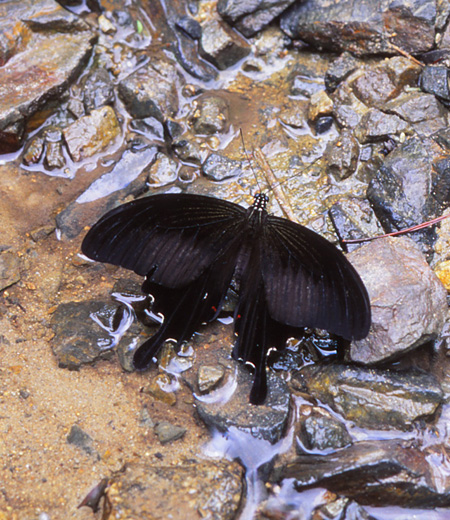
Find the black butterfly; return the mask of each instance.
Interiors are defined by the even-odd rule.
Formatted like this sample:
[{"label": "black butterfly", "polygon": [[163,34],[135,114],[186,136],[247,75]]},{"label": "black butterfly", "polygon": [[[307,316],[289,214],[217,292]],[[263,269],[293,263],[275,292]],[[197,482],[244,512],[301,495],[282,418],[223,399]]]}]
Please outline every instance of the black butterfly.
[{"label": "black butterfly", "polygon": [[133,361],[136,369],[146,369],[166,339],[176,339],[179,345],[188,340],[202,323],[213,320],[219,313],[233,277],[239,286],[239,297],[235,313],[235,330],[237,337],[233,351],[233,357],[254,364],[255,372],[250,401],[255,404],[263,403],[267,394],[266,371],[266,358],[269,348],[284,349],[287,338],[299,334],[304,327],[325,329],[348,340],[364,338],[368,333],[371,320],[369,297],[360,277],[342,253],[324,238],[303,226],[285,219],[269,215],[266,210],[267,195],[257,194],[251,207],[247,209],[233,203],[211,197],[187,194],[161,194],[132,201],[109,212],[90,229],[82,244],[82,252],[91,259],[124,267],[146,277],[141,290],[155,297],[153,311],[165,317],[158,331],[135,351]]}]

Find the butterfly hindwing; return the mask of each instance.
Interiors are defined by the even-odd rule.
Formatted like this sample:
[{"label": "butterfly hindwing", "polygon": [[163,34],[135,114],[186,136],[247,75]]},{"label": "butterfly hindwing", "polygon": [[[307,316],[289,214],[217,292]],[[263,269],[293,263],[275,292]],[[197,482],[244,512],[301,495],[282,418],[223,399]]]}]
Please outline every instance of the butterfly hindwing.
[{"label": "butterfly hindwing", "polygon": [[235,239],[245,222],[246,210],[235,204],[207,196],[179,194],[162,194],[135,200],[109,212],[93,226],[84,239],[82,246],[83,253],[91,259],[124,267],[144,276],[149,276],[152,281],[168,287],[179,287],[187,284],[195,279],[219,256],[225,251]]},{"label": "butterfly hindwing", "polygon": [[276,217],[268,216],[261,244],[262,250],[262,270],[266,295],[270,316],[278,322],[295,327],[307,327],[324,329],[348,339],[361,339],[367,335],[370,325],[370,301],[364,285],[356,271],[342,253],[332,244],[316,233],[296,223]]}]

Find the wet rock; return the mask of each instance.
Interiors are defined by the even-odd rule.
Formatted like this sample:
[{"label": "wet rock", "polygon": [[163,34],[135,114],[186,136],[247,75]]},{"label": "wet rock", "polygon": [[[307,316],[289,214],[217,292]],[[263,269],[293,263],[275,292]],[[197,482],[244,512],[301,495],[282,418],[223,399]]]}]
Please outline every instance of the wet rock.
[{"label": "wet rock", "polygon": [[[73,81],[88,58],[95,38],[94,34],[87,30],[87,25],[75,16],[61,8],[56,2],[46,0],[37,4],[28,1],[3,3],[0,7],[0,17],[2,24],[7,20],[5,30],[10,24],[14,34],[22,34],[23,39],[11,48],[0,61],[4,63],[0,70],[2,80],[0,86],[0,140],[3,144],[0,148],[0,152],[12,151],[20,146],[23,133],[24,120],[43,107],[48,100],[57,98],[68,89],[68,85]],[[58,30],[65,31],[58,34]]]},{"label": "wet rock", "polygon": [[[144,135],[147,139],[152,140],[157,140],[164,141],[164,125],[159,121],[156,118],[150,117],[149,118],[139,119],[134,119],[130,122],[130,126],[133,131],[139,134]],[[169,121],[166,123],[169,124]]]},{"label": "wet rock", "polygon": [[20,261],[18,256],[14,253],[10,251],[2,251],[0,254],[0,291],[18,282],[21,278],[20,271]]},{"label": "wet rock", "polygon": [[[157,150],[154,146],[137,146],[126,150],[119,161],[114,165],[113,169],[92,183],[90,187],[65,209],[57,215],[56,220],[57,226],[64,238],[75,238],[85,226],[97,220],[107,211],[132,194],[142,193],[145,189],[148,175],[146,170],[153,161]],[[86,204],[90,204],[91,214],[87,211]]]},{"label": "wet rock", "polygon": [[236,518],[243,492],[243,468],[236,462],[224,461],[186,460],[172,466],[157,466],[144,463],[130,463],[114,477],[113,482],[106,493],[111,504],[111,513],[116,519],[135,518],[151,518],[155,520],[194,520],[200,518],[207,518],[213,520],[231,520]]},{"label": "wet rock", "polygon": [[175,26],[179,29],[183,31],[194,40],[200,40],[202,31],[201,26],[194,18],[185,15],[181,17],[176,21]]},{"label": "wet rock", "polygon": [[442,483],[429,465],[426,454],[409,441],[393,440],[384,441],[362,441],[331,455],[300,456],[292,463],[287,465],[282,471],[282,478],[295,478],[294,486],[299,490],[316,486],[323,487],[338,494],[351,498],[364,505],[382,506],[393,505],[411,508],[420,507],[433,509],[437,507],[447,507],[450,503],[450,495],[447,482]]},{"label": "wet rock", "polygon": [[208,152],[205,148],[202,149],[201,145],[192,137],[188,135],[185,135],[179,138],[178,138],[173,141],[172,146],[177,156],[184,162],[189,163],[195,165],[200,165],[204,161],[205,157]]},{"label": "wet rock", "polygon": [[[384,231],[378,221],[370,205],[366,200],[362,200],[355,198],[341,199],[341,200],[333,205],[329,211],[329,215],[332,220],[335,229],[338,235],[341,240],[348,240],[366,238],[384,234]],[[346,244],[347,250],[352,251],[362,246],[360,244]]]},{"label": "wet rock", "polygon": [[210,393],[209,392],[215,389],[223,382],[225,375],[225,371],[223,367],[219,366],[215,366],[201,365],[198,371],[198,376],[197,383],[200,394]]},{"label": "wet rock", "polygon": [[318,74],[313,68],[307,68],[301,64],[295,66],[288,76],[287,80],[290,85],[290,93],[294,96],[302,96],[309,98],[316,93],[324,90],[324,80],[322,76]]},{"label": "wet rock", "polygon": [[159,374],[152,378],[150,384],[145,386],[142,391],[144,393],[150,395],[155,399],[165,403],[170,406],[176,405],[177,398],[175,393],[173,390],[173,383],[171,377],[167,374],[163,373]]},{"label": "wet rock", "polygon": [[228,22],[239,30],[243,34],[247,37],[253,36],[278,16],[290,5],[295,1],[293,0],[267,0],[263,2],[232,0],[219,0],[217,3],[217,9],[220,15]]},{"label": "wet rock", "polygon": [[74,122],[63,130],[64,138],[73,161],[77,162],[89,157],[107,148],[120,133],[120,127],[114,109],[108,105],[99,109],[93,110],[90,115],[84,116]]},{"label": "wet rock", "polygon": [[98,17],[98,22],[99,28],[104,34],[108,34],[111,35],[115,33],[116,33],[117,29],[115,25],[103,14]]},{"label": "wet rock", "polygon": [[445,102],[450,102],[449,77],[448,67],[443,66],[426,66],[423,70],[420,76],[419,81],[420,86],[423,91],[432,94],[436,96]]},{"label": "wet rock", "polygon": [[376,141],[385,139],[391,136],[400,135],[400,134],[408,131],[410,127],[407,122],[395,115],[389,115],[375,108],[371,108],[363,115],[354,130],[354,134],[355,136],[361,144],[365,144]]},{"label": "wet rock", "polygon": [[[281,17],[280,26],[292,39],[299,39],[321,50],[325,49],[333,52],[348,51],[361,55],[382,53],[395,54],[392,43],[409,53],[414,54],[428,51],[434,46],[436,7],[434,0],[406,0],[387,3],[382,0],[363,0],[356,2],[350,0],[343,2],[329,2],[325,0],[310,0],[305,3],[293,4]],[[391,31],[395,26],[395,33]]]},{"label": "wet rock", "polygon": [[245,368],[237,366],[237,389],[226,403],[219,400],[215,402],[209,399],[202,400],[202,396],[197,396],[197,410],[200,417],[206,424],[214,427],[225,433],[230,427],[234,427],[242,431],[250,433],[254,437],[268,441],[273,444],[281,438],[286,427],[289,411],[289,400],[290,396],[285,382],[272,373],[268,376],[268,397],[262,406],[250,406],[248,400],[251,384],[251,377]]},{"label": "wet rock", "polygon": [[47,226],[43,226],[33,229],[30,233],[31,238],[34,242],[38,242],[46,238],[52,234],[55,230],[55,226],[53,225],[49,225]]},{"label": "wet rock", "polygon": [[364,114],[368,111],[368,107],[358,99],[351,89],[347,82],[343,82],[337,89],[332,96],[334,107],[334,115],[340,127],[347,128],[355,128],[358,124]]},{"label": "wet rock", "polygon": [[95,109],[101,108],[106,105],[112,105],[115,99],[114,88],[111,78],[107,71],[103,68],[97,68],[89,75],[84,85],[83,94],[83,102],[86,112],[89,113]]},{"label": "wet rock", "polygon": [[138,119],[143,119],[149,117],[155,117],[158,121],[163,122],[168,118],[174,117],[178,110],[179,105],[178,90],[181,88],[182,82],[173,63],[160,59],[152,59],[148,66],[142,67],[128,76],[119,83],[118,90],[119,95],[125,105],[128,112],[134,117]]},{"label": "wet rock", "polygon": [[60,304],[51,317],[51,326],[55,334],[52,340],[52,349],[60,367],[75,370],[86,364],[90,364],[100,359],[106,359],[112,357],[113,338],[106,330],[93,320],[93,316],[105,319],[112,320],[118,308],[116,305],[106,304],[102,301],[86,301],[84,302],[72,302]]},{"label": "wet rock", "polygon": [[395,114],[411,124],[416,132],[420,135],[429,136],[442,129],[447,128],[448,124],[448,116],[447,112],[441,103],[433,95],[419,92],[406,92],[385,104],[385,110],[386,112]]},{"label": "wet rock", "polygon": [[450,260],[447,260],[442,262],[438,263],[434,269],[435,274],[448,292],[450,291]]},{"label": "wet rock", "polygon": [[[389,154],[381,168],[377,172],[370,182],[367,191],[367,196],[378,218],[387,232],[395,231],[415,225],[437,216],[438,212],[435,201],[432,195],[432,167],[430,157],[430,146],[426,146],[425,141],[418,137],[411,137]],[[410,237],[418,242],[431,243],[434,239],[434,232],[431,228],[421,232],[415,233]]]},{"label": "wet rock", "polygon": [[196,134],[201,134],[210,135],[227,131],[228,125],[228,105],[225,99],[218,96],[208,95],[199,99],[197,109],[193,116],[193,129]]},{"label": "wet rock", "polygon": [[351,438],[344,423],[339,421],[323,408],[315,407],[305,407],[300,411],[301,415],[295,426],[296,435],[302,444],[296,446],[298,455],[304,453],[303,445],[308,450],[317,450],[321,451],[328,450],[333,450],[347,446],[352,443]]},{"label": "wet rock", "polygon": [[234,160],[216,153],[211,153],[202,166],[202,173],[207,177],[215,181],[221,181],[228,178],[238,177],[242,174],[243,166],[241,161]]},{"label": "wet rock", "polygon": [[293,376],[292,384],[330,407],[358,426],[381,430],[392,428],[404,430],[410,429],[416,419],[433,415],[443,400],[443,393],[436,379],[432,374],[409,370],[399,372],[395,371],[335,364],[322,366],[318,365],[307,365]]},{"label": "wet rock", "polygon": [[84,450],[89,456],[95,453],[93,446],[93,439],[77,425],[73,425],[66,439],[68,443],[73,445]]},{"label": "wet rock", "polygon": [[326,90],[330,93],[334,92],[340,83],[346,79],[353,71],[357,69],[360,63],[358,59],[348,52],[344,52],[336,59],[331,63],[325,75],[324,81]]},{"label": "wet rock", "polygon": [[164,445],[175,441],[182,438],[186,432],[186,428],[174,425],[166,421],[162,421],[155,425],[154,431],[157,436],[160,443]]},{"label": "wet rock", "polygon": [[322,90],[315,93],[311,96],[308,115],[308,119],[313,122],[317,120],[318,118],[331,115],[333,108],[333,103],[332,101],[324,90]]},{"label": "wet rock", "polygon": [[319,506],[314,509],[313,516],[313,520],[345,520],[344,514],[345,514],[346,505],[347,505],[350,499],[342,497],[337,497],[333,500],[329,496],[329,501],[326,503]]},{"label": "wet rock", "polygon": [[376,518],[371,515],[361,506],[355,502],[351,502],[346,508],[345,515],[341,520],[376,520]]},{"label": "wet rock", "polygon": [[[186,3],[173,0],[167,0],[163,3],[159,2],[146,2],[144,8],[155,27],[158,27],[158,35],[160,44],[162,48],[167,47],[171,48],[177,60],[184,69],[192,76],[207,82],[215,78],[217,74],[216,69],[199,57],[197,40],[192,37],[186,30],[180,30],[179,22],[186,18]],[[190,26],[188,29],[185,22],[181,22],[187,30],[193,34],[192,30],[194,24],[190,22]]]},{"label": "wet rock", "polygon": [[148,181],[151,186],[164,186],[175,182],[178,176],[178,163],[166,155],[161,153],[157,153],[155,161],[150,168],[149,174]]},{"label": "wet rock", "polygon": [[396,96],[399,92],[399,87],[393,83],[387,70],[383,67],[378,67],[374,68],[369,68],[360,71],[356,74],[356,78],[352,80],[348,79],[353,91],[361,102],[370,107],[381,107],[388,100]]},{"label": "wet rock", "polygon": [[227,69],[242,59],[250,53],[251,49],[249,45],[245,40],[232,30],[225,24],[218,20],[210,20],[202,27],[202,34],[199,51],[202,57],[214,64],[220,70]]},{"label": "wet rock", "polygon": [[442,329],[447,312],[446,291],[426,261],[418,246],[410,238],[380,238],[351,253],[349,259],[363,278],[371,300],[372,314],[372,326],[367,338],[352,343],[349,352],[350,359],[356,362],[369,364],[392,359],[436,338]]},{"label": "wet rock", "polygon": [[324,153],[324,157],[326,164],[327,173],[335,176],[339,181],[347,178],[355,172],[358,163],[359,153],[359,146],[357,141],[351,132],[345,129],[336,140],[328,144]]}]

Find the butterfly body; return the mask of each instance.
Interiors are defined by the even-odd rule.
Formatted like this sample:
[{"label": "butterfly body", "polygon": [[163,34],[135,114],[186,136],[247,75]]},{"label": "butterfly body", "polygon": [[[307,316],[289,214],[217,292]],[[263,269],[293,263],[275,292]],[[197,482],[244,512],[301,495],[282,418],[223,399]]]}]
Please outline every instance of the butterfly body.
[{"label": "butterfly body", "polygon": [[175,339],[180,344],[188,340],[201,324],[212,320],[219,314],[232,279],[237,280],[239,297],[235,312],[235,331],[237,336],[233,351],[233,357],[255,365],[255,377],[250,399],[254,403],[263,403],[267,391],[265,363],[269,348],[283,349],[287,338],[305,327],[325,329],[349,340],[366,337],[370,324],[370,306],[367,292],[359,276],[341,252],[321,236],[301,225],[267,214],[267,197],[261,193],[255,196],[253,205],[247,209],[235,204],[211,197],[183,194],[162,194],[136,200],[110,211],[91,228],[81,245],[83,253],[94,260],[120,265],[146,277],[141,289],[154,297],[153,312],[162,314],[164,319],[157,333],[138,348],[134,356],[134,364],[137,369],[146,369],[166,339]]}]

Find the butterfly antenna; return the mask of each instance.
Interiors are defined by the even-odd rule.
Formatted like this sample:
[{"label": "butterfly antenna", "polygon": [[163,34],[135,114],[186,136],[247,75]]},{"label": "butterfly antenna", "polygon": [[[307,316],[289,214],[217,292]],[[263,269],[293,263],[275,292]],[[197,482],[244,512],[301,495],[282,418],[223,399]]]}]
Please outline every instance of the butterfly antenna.
[{"label": "butterfly antenna", "polygon": [[255,178],[256,184],[257,184],[259,193],[263,192],[259,183],[258,178],[254,169],[249,155],[246,148],[243,133],[241,127],[239,130],[243,148],[245,154],[250,167],[252,171]]}]

